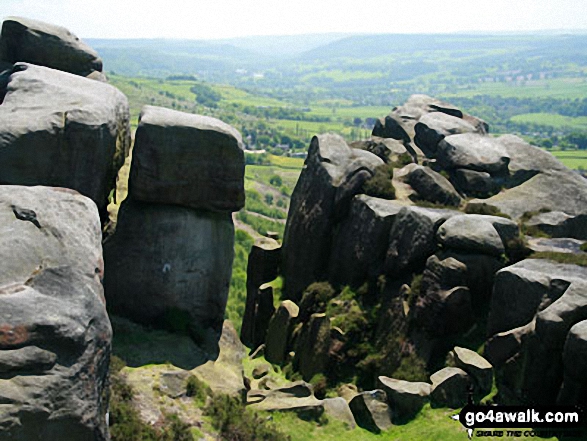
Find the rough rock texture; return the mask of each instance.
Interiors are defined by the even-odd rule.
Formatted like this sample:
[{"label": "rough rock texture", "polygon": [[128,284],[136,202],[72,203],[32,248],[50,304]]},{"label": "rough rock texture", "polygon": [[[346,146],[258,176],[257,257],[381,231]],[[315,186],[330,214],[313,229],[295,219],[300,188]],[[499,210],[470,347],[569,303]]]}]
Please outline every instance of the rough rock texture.
[{"label": "rough rock texture", "polygon": [[288,352],[289,345],[294,323],[299,313],[299,309],[296,304],[288,300],[281,303],[271,320],[268,327],[265,350],[265,358],[272,363],[280,365],[284,363]]},{"label": "rough rock texture", "polygon": [[385,273],[392,276],[401,274],[404,270],[423,265],[428,257],[433,254],[436,248],[435,235],[440,225],[449,218],[459,213],[451,210],[430,209],[418,207],[405,207],[397,215],[390,234],[389,244],[384,264]]},{"label": "rough rock texture", "polygon": [[407,181],[412,188],[416,191],[419,199],[444,205],[455,206],[459,206],[461,202],[461,198],[454,188],[450,181],[443,176],[428,167],[420,166],[416,166],[407,176]]},{"label": "rough rock texture", "polygon": [[499,186],[489,173],[461,168],[460,168],[453,171],[453,180],[456,188],[462,193],[468,196],[477,197],[487,197],[499,192]]},{"label": "rough rock texture", "polygon": [[447,248],[474,253],[478,253],[499,256],[505,252],[504,244],[499,234],[490,221],[484,219],[480,216],[457,215],[452,217],[440,226],[436,235],[438,242]]},{"label": "rough rock texture", "polygon": [[395,423],[408,421],[415,417],[422,408],[429,400],[431,389],[431,385],[423,382],[412,382],[394,379],[382,376],[378,377],[378,384],[381,389],[385,391],[389,405],[392,411],[393,421]]},{"label": "rough rock texture", "polygon": [[0,37],[0,60],[12,63],[25,62],[71,73],[82,76],[87,76],[93,73],[102,71],[102,61],[94,50],[65,28],[35,20],[18,17],[9,17],[4,20]]},{"label": "rough rock texture", "polygon": [[349,144],[352,148],[365,150],[370,152],[381,158],[386,163],[399,160],[402,155],[409,154],[406,148],[400,141],[390,138],[386,138],[372,137],[371,139],[363,141],[356,141]]},{"label": "rough rock texture", "polygon": [[244,154],[241,136],[238,131],[229,125],[215,118],[151,106],[145,106],[139,118],[140,122],[136,134],[129,183],[129,194],[133,199],[153,203],[177,204],[192,208],[221,212],[239,211],[244,205]]},{"label": "rough rock texture", "polygon": [[568,169],[553,156],[547,152],[525,142],[518,137],[511,135],[506,135],[493,140],[504,149],[510,158],[509,173],[504,183],[508,189],[488,199],[470,201],[470,205],[485,204],[496,208],[516,220],[526,213],[537,213],[544,210],[553,211],[559,211],[573,217],[587,214],[587,181],[577,173]]},{"label": "rough rock texture", "polygon": [[296,342],[295,351],[295,356],[293,360],[293,366],[302,376],[305,381],[310,381],[314,375],[325,372],[329,359],[329,351],[331,343],[330,330],[330,319],[323,313],[316,313],[311,316],[309,322],[304,325]]},{"label": "rough rock texture", "polygon": [[345,399],[341,397],[336,397],[334,398],[328,398],[323,400],[322,403],[324,407],[325,412],[327,416],[333,418],[346,424],[349,429],[353,429],[357,426],[353,415],[350,409],[349,405]]},{"label": "rough rock texture", "polygon": [[324,413],[324,405],[322,401],[317,399],[313,394],[312,385],[301,381],[286,386],[266,391],[258,390],[252,390],[247,393],[247,404],[253,409],[257,411],[290,411],[294,412],[304,419],[317,419]]},{"label": "rough rock texture", "polygon": [[240,341],[235,329],[230,321],[225,320],[223,324],[221,337],[218,343],[219,347],[219,354],[215,360],[210,360],[192,370],[191,373],[210,387],[213,393],[218,393],[227,394],[234,397],[239,398],[244,402],[246,398],[246,388],[244,380],[243,360],[246,355],[245,349]]},{"label": "rough rock texture", "polygon": [[559,298],[566,290],[573,281],[587,278],[587,268],[561,264],[545,260],[533,259],[528,259],[500,270],[496,275],[488,323],[487,335],[491,336],[495,334],[517,328],[530,322],[538,312],[543,310]]},{"label": "rough rock texture", "polygon": [[328,269],[333,226],[348,210],[352,197],[360,191],[364,182],[372,176],[376,167],[383,164],[382,160],[370,152],[350,148],[340,136],[332,134],[315,136],[311,142],[305,165],[292,195],[283,244],[283,261],[282,270],[284,277],[284,294],[287,299],[299,301],[303,291],[309,284],[322,279]]},{"label": "rough rock texture", "polygon": [[404,204],[394,201],[386,200],[363,195],[356,195],[352,202],[348,217],[340,225],[333,241],[330,259],[329,280],[335,286],[349,285],[355,287],[359,286],[369,279],[376,278],[381,272],[381,266],[385,256],[390,231],[394,221]]},{"label": "rough rock texture", "polygon": [[492,335],[486,346],[487,355],[497,369],[497,378],[500,392],[511,399],[528,403],[545,404],[554,402],[559,394],[564,372],[563,355],[565,341],[570,330],[576,324],[587,319],[587,269],[573,265],[564,265],[544,260],[534,260],[530,259],[502,270],[503,275],[496,280],[487,334]]},{"label": "rough rock texture", "polygon": [[469,349],[456,346],[452,351],[454,360],[456,367],[460,368],[466,372],[473,379],[474,393],[479,396],[482,397],[488,394],[491,390],[493,382],[493,367],[488,361],[478,354]]},{"label": "rough rock texture", "polygon": [[477,132],[473,125],[459,117],[440,112],[432,112],[421,117],[415,127],[415,136],[414,140],[416,144],[429,157],[434,157],[439,142],[447,136],[457,134]]},{"label": "rough rock texture", "polygon": [[528,241],[528,245],[531,250],[535,252],[551,252],[577,254],[584,253],[581,249],[581,246],[585,241],[569,238],[530,238]]},{"label": "rough rock texture", "polygon": [[271,281],[277,277],[281,258],[281,246],[276,240],[264,237],[256,240],[249,254],[247,269],[247,296],[241,331],[241,341],[246,345],[254,349],[263,343],[269,322],[275,310],[273,303],[273,290],[271,286],[262,285]]},{"label": "rough rock texture", "polygon": [[557,401],[558,404],[567,405],[577,404],[585,406],[587,403],[587,320],[575,324],[568,333],[563,353],[564,375],[563,385],[559,394]]},{"label": "rough rock texture", "polygon": [[437,148],[436,157],[441,166],[449,170],[453,169],[464,168],[492,174],[503,174],[507,173],[510,159],[506,149],[494,138],[474,133],[466,133],[464,134],[452,135],[447,137],[440,141]]},{"label": "rough rock texture", "polygon": [[392,412],[386,401],[386,396],[384,390],[377,390],[369,391],[360,393],[353,397],[349,404],[351,410],[358,425],[363,428],[372,432],[377,433],[386,430],[392,426]]},{"label": "rough rock texture", "polygon": [[92,199],[104,216],[108,196],[115,184],[116,175],[128,152],[130,144],[129,110],[127,98],[112,86],[48,68],[17,62],[9,79],[7,92],[0,109],[0,183],[18,185],[42,185],[71,188]]},{"label": "rough rock texture", "polygon": [[243,318],[241,332],[241,340],[245,345],[254,349],[258,347],[265,342],[266,335],[269,323],[275,311],[273,289],[269,284],[264,284],[257,288],[247,288],[247,307],[251,301],[252,306],[249,310],[245,309],[245,314]]},{"label": "rough rock texture", "polygon": [[537,228],[552,237],[559,238],[573,238],[583,240],[587,240],[587,213],[572,216],[560,211],[553,211],[551,212],[541,213],[534,216],[526,222],[526,225]]},{"label": "rough rock texture", "polygon": [[441,260],[438,256],[434,255],[427,260],[421,283],[420,293],[414,304],[413,315],[414,322],[432,338],[436,338],[464,331],[470,327],[474,318],[470,291],[466,285],[466,276],[467,266],[452,257],[448,257]]},{"label": "rough rock texture", "polygon": [[221,331],[231,274],[233,256],[234,228],[229,214],[200,211],[178,206],[151,204],[126,199],[120,209],[116,232],[104,244],[106,272],[104,282],[105,293],[110,311],[141,323],[158,325],[179,330],[187,328],[195,339],[204,343],[212,352]]},{"label": "rough rock texture", "polygon": [[76,440],[109,440],[105,416],[108,404],[105,396],[112,331],[106,312],[100,279],[103,270],[99,215],[92,201],[71,190],[42,187],[0,186],[0,259],[2,263],[0,274],[0,388],[0,440],[21,441],[39,440],[48,441],[63,440],[63,433]]},{"label": "rough rock texture", "polygon": [[438,407],[461,408],[467,403],[469,390],[470,378],[465,371],[459,368],[447,367],[431,375],[432,388],[430,396],[432,407]]},{"label": "rough rock texture", "polygon": [[281,258],[281,245],[275,240],[267,237],[263,237],[256,240],[252,247],[248,257],[247,270],[247,283],[254,287],[258,287],[265,283],[272,281],[278,276]]}]

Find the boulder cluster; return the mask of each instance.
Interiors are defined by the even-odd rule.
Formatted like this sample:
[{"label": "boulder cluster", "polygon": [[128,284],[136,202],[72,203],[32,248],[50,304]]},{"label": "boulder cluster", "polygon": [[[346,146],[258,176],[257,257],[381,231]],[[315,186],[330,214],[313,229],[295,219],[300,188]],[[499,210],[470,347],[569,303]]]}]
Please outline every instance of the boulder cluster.
[{"label": "boulder cluster", "polygon": [[[274,313],[272,308],[249,309],[246,326],[259,326],[255,339],[245,341],[251,347],[263,346],[267,360],[293,369],[307,382],[323,374],[332,385],[347,378],[352,367],[361,387],[379,387],[359,394],[351,408],[358,423],[365,408],[391,406],[389,421],[413,415],[426,396],[433,404],[457,408],[465,404],[469,396],[479,399],[490,392],[494,372],[501,402],[585,404],[587,368],[575,360],[584,359],[587,292],[584,268],[532,256],[533,251],[548,251],[558,255],[583,257],[580,247],[587,238],[587,180],[562,165],[555,157],[513,135],[491,137],[487,124],[449,104],[423,95],[415,95],[376,124],[371,140],[348,144],[334,133],[313,137],[304,168],[292,196],[281,253],[279,274],[283,277],[283,301]],[[427,372],[437,372],[414,383],[392,378],[394,372],[406,374],[405,366],[420,362]],[[387,198],[372,196],[375,180],[393,188]],[[352,358],[365,347],[365,342],[372,342],[374,351],[365,358]],[[456,341],[467,341],[471,348],[453,347]],[[385,428],[373,419],[364,426]],[[450,352],[454,366],[443,367]],[[397,400],[403,394],[411,396],[407,404]],[[484,358],[474,352],[484,347]]]},{"label": "boulder cluster", "polygon": [[[102,255],[103,230],[108,220],[107,206],[121,203],[113,199],[118,171],[132,151],[128,99],[105,79],[98,54],[65,29],[24,18],[5,19],[0,37],[0,254],[2,261],[0,284],[0,440],[108,440],[108,371],[113,330],[106,310],[138,322],[190,333],[207,358],[217,358],[233,258],[234,229],[230,213],[244,206],[244,155],[239,132],[217,119],[153,107],[143,108],[132,155],[129,195],[119,210],[117,226],[108,228],[109,236]],[[206,376],[207,364],[203,364],[201,376]]]}]

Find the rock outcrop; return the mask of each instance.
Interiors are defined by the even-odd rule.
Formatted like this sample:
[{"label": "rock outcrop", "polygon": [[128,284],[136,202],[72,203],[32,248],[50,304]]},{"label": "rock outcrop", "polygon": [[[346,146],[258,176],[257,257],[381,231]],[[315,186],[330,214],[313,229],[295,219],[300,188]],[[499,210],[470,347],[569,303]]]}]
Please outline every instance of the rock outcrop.
[{"label": "rock outcrop", "polygon": [[233,258],[234,229],[230,211],[241,207],[244,200],[243,184],[244,162],[239,133],[226,124],[210,118],[147,106],[142,112],[133,150],[129,187],[129,198],[122,203],[115,232],[104,244],[106,272],[104,283],[109,308],[112,312],[142,323],[148,323],[188,332],[215,358],[226,305]]},{"label": "rock outcrop", "polygon": [[91,200],[71,190],[42,187],[0,186],[0,254],[2,265],[0,277],[0,400],[2,407],[0,414],[0,440],[15,441],[43,440],[50,441],[63,440],[64,434],[72,440],[109,440],[106,418],[107,406],[107,379],[112,331],[105,307],[102,286],[100,282],[103,272],[100,223],[97,209]]},{"label": "rock outcrop", "polygon": [[102,61],[94,50],[65,28],[35,20],[19,17],[9,17],[4,20],[0,37],[0,60],[11,63],[26,62],[86,77],[98,73],[102,73]]},{"label": "rock outcrop", "polygon": [[285,297],[294,301],[300,301],[303,290],[310,284],[325,277],[328,270],[328,261],[331,250],[333,227],[348,211],[352,197],[361,192],[364,182],[372,176],[376,167],[384,164],[383,160],[370,152],[350,148],[339,135],[328,134],[316,136],[312,139],[304,169],[292,195],[283,244],[283,268]]},{"label": "rock outcrop", "polygon": [[113,86],[56,70],[24,63],[16,63],[8,80],[7,92],[0,107],[0,183],[16,185],[42,185],[71,188],[92,199],[98,205],[103,221],[110,191],[114,188],[116,175],[129,151],[130,143],[129,108],[127,98]]}]

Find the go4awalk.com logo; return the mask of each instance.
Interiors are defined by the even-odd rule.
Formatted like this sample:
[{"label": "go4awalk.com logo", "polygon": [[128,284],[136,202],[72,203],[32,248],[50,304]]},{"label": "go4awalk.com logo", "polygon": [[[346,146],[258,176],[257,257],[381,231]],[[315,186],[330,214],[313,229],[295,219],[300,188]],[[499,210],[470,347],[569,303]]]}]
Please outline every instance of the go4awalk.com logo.
[{"label": "go4awalk.com logo", "polygon": [[577,406],[535,406],[531,407],[523,406],[485,406],[469,404],[463,408],[459,414],[452,416],[454,420],[459,421],[467,430],[470,439],[474,437],[538,437],[542,438],[557,437],[580,439],[587,437],[587,418],[583,409]]}]

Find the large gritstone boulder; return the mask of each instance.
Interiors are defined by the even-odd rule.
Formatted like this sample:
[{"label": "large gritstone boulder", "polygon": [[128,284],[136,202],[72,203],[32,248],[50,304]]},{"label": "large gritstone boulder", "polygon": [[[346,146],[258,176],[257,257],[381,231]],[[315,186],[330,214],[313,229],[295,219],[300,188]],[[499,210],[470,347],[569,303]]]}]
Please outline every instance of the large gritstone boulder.
[{"label": "large gritstone boulder", "polygon": [[187,328],[195,339],[205,343],[218,338],[222,327],[233,260],[234,227],[229,213],[214,213],[177,206],[155,204],[126,200],[120,208],[116,232],[104,244],[106,271],[104,283],[109,310],[138,322],[176,328]]},{"label": "large gritstone boulder", "polygon": [[459,368],[451,367],[446,367],[432,375],[430,379],[432,383],[432,387],[430,397],[432,407],[448,407],[454,409],[461,408],[467,403],[469,394],[470,378],[465,371]]},{"label": "large gritstone boulder", "polygon": [[441,166],[449,170],[463,168],[494,174],[507,174],[510,158],[506,150],[498,141],[491,137],[473,133],[464,133],[466,134],[450,135],[439,142],[436,153],[436,157]]},{"label": "large gritstone boulder", "polygon": [[106,311],[100,278],[103,272],[100,223],[97,210],[91,200],[70,190],[41,187],[0,186],[0,259],[2,266],[0,273],[0,378],[0,441],[59,441],[65,439],[95,441],[109,440],[106,419],[107,403],[106,386],[112,331]]},{"label": "large gritstone boulder", "polygon": [[115,177],[128,152],[130,144],[129,111],[127,98],[119,91],[110,85],[44,67],[17,63],[9,79],[7,92],[0,109],[0,184],[42,185],[71,188],[92,199],[104,215],[108,196],[115,184]]},{"label": "large gritstone boulder", "polygon": [[486,205],[496,208],[514,219],[518,219],[527,213],[535,213],[546,211],[555,211],[562,212],[571,217],[583,215],[581,219],[573,221],[572,231],[585,231],[587,215],[587,181],[577,173],[568,169],[553,156],[513,135],[506,135],[495,139],[491,142],[500,145],[510,159],[508,167],[509,173],[502,184],[506,186],[505,190],[488,199],[473,200],[468,204],[473,207],[477,205]]},{"label": "large gritstone boulder", "polygon": [[379,389],[360,393],[354,396],[349,403],[350,408],[357,424],[361,427],[372,432],[377,433],[389,429],[392,425],[392,411],[387,403],[385,391]]},{"label": "large gritstone boulder", "polygon": [[356,195],[352,202],[348,217],[340,225],[333,242],[330,259],[329,280],[336,286],[349,285],[355,287],[362,285],[365,281],[375,278],[381,273],[381,268],[387,248],[389,234],[394,221],[400,211],[405,205],[399,202],[381,199],[363,195]]},{"label": "large gritstone boulder", "polygon": [[385,392],[393,414],[393,421],[399,423],[408,421],[415,417],[429,400],[431,389],[431,385],[423,382],[412,382],[394,379],[382,376],[378,377],[378,383]]},{"label": "large gritstone boulder", "polygon": [[95,72],[102,72],[102,61],[94,50],[65,28],[35,20],[17,17],[9,17],[4,20],[0,37],[0,59],[11,63],[26,62],[59,70],[82,76],[88,76]]},{"label": "large gritstone boulder", "polygon": [[466,372],[473,379],[474,391],[478,397],[482,397],[488,394],[491,390],[493,383],[493,367],[487,360],[475,352],[469,349],[460,347],[455,347],[452,352],[453,357],[456,367],[460,368]]},{"label": "large gritstone boulder", "polygon": [[324,279],[327,272],[332,240],[333,227],[337,221],[344,217],[348,211],[352,197],[361,192],[364,182],[372,176],[376,167],[384,164],[383,160],[370,152],[350,148],[339,135],[328,134],[316,136],[312,139],[305,165],[292,196],[284,237],[283,256],[284,293],[286,298],[299,301],[304,289],[313,282]]},{"label": "large gritstone boulder", "polygon": [[440,174],[427,167],[421,166],[416,166],[406,175],[406,180],[411,187],[417,192],[418,199],[449,206],[459,206],[461,202],[461,198],[454,188],[450,181]]},{"label": "large gritstone boulder", "polygon": [[497,274],[488,325],[488,333],[491,337],[486,344],[486,353],[496,368],[498,386],[503,394],[528,403],[545,404],[554,402],[560,393],[565,401],[567,392],[560,392],[565,366],[563,356],[565,342],[572,327],[587,318],[587,270],[581,266],[559,264],[545,260],[534,260],[530,259],[504,269]]},{"label": "large gritstone boulder", "polygon": [[236,129],[218,119],[152,106],[145,106],[142,110],[134,148],[129,181],[129,194],[131,198],[146,202],[182,205],[191,208],[222,212],[239,211],[244,205],[244,154],[241,136]]}]

